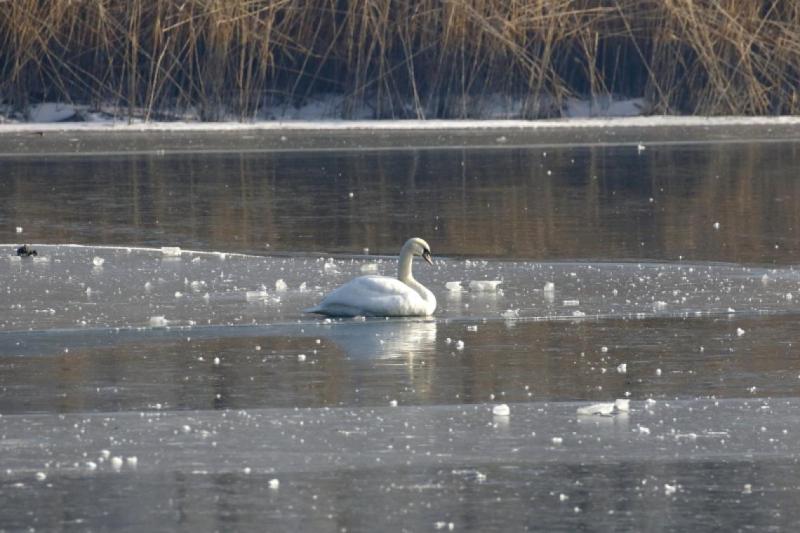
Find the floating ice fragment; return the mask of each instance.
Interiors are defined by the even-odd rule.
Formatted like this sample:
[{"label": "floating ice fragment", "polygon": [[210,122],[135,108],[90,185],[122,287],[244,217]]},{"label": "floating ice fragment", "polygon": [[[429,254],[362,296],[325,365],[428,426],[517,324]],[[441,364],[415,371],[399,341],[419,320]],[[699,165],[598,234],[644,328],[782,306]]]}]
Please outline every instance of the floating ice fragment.
[{"label": "floating ice fragment", "polygon": [[658,367],[655,371],[655,375],[657,376],[661,376],[662,374],[662,370],[659,368]]},{"label": "floating ice fragment", "polygon": [[752,494],[752,486],[750,483],[745,483],[742,492],[744,494]]},{"label": "floating ice fragment", "polygon": [[120,457],[116,456],[111,459],[111,464],[112,468],[116,471],[118,471],[122,468],[123,464],[123,459]]},{"label": "floating ice fragment", "polygon": [[393,399],[393,400],[390,401],[389,404],[391,407],[397,407],[398,403],[398,401]]},{"label": "floating ice fragment", "polygon": [[107,459],[110,457],[110,451],[107,449],[102,449],[100,453],[102,458]]},{"label": "floating ice fragment", "polygon": [[640,153],[646,150],[646,146],[642,143],[641,142],[637,144],[637,152]]},{"label": "floating ice fragment", "polygon": [[615,407],[615,403],[598,403],[587,406],[581,407],[577,409],[577,414],[583,416],[599,415],[608,416],[614,414]]},{"label": "floating ice fragment", "polygon": [[606,346],[602,346],[601,348],[601,352],[603,353],[607,353],[608,351],[608,347]]},{"label": "floating ice fragment", "polygon": [[713,225],[713,228],[716,230],[720,229],[720,224],[719,222],[715,222]]},{"label": "floating ice fragment", "polygon": [[363,273],[374,273],[378,271],[378,264],[376,263],[368,263],[361,265],[360,270]]},{"label": "floating ice fragment", "polygon": [[462,286],[460,281],[450,281],[445,283],[445,286],[448,291],[455,292],[459,292],[462,290]]},{"label": "floating ice fragment", "polygon": [[562,492],[559,496],[559,500],[562,502],[567,501],[569,498],[569,496],[563,493]]},{"label": "floating ice fragment", "polygon": [[180,247],[161,247],[160,251],[161,251],[164,256],[173,257],[179,257],[182,252]]},{"label": "floating ice fragment", "polygon": [[97,267],[103,266],[105,259],[101,257],[95,256],[92,260],[93,265]]},{"label": "floating ice fragment", "polygon": [[44,472],[37,472],[35,475],[36,480],[38,481],[42,481],[46,480],[47,476]]},{"label": "floating ice fragment", "polygon": [[270,489],[277,490],[279,487],[280,483],[279,479],[275,478],[268,480],[268,485]]},{"label": "floating ice fragment", "polygon": [[651,433],[649,428],[648,428],[644,426],[638,426],[637,430],[638,430],[641,435],[648,435]]},{"label": "floating ice fragment", "polygon": [[174,297],[177,299],[182,298],[183,294],[181,293],[183,292],[177,291],[174,293]]},{"label": "floating ice fragment", "polygon": [[786,293],[785,298],[788,302],[789,301],[793,300],[793,296],[792,293]]},{"label": "floating ice fragment", "polygon": [[555,286],[553,282],[546,282],[542,290],[546,293],[551,293],[555,291]]},{"label": "floating ice fragment", "polygon": [[567,307],[575,307],[580,305],[580,301],[576,299],[568,299],[570,300],[565,300],[563,301],[563,305]]},{"label": "floating ice fragment", "polygon": [[737,336],[741,337],[742,336],[745,334],[745,330],[741,328],[737,328],[736,332]]},{"label": "floating ice fragment", "polygon": [[130,467],[135,468],[138,464],[138,458],[135,456],[130,456],[126,458],[126,462]]},{"label": "floating ice fragment", "polygon": [[19,226],[17,226],[16,229],[16,233],[22,233],[23,231],[23,227]]},{"label": "floating ice fragment", "polygon": [[586,313],[584,312],[579,310],[575,310],[574,312],[573,310],[572,316],[578,318],[585,317],[586,315]]},{"label": "floating ice fragment", "polygon": [[85,467],[89,470],[96,470],[98,465],[94,462],[92,461],[88,461],[85,463]]},{"label": "floating ice fragment", "polygon": [[300,284],[298,289],[299,289],[300,292],[306,292],[307,290],[307,284],[305,281]]},{"label": "floating ice fragment", "polygon": [[338,269],[335,263],[334,262],[333,258],[330,258],[326,260],[327,261],[323,264],[323,268],[324,272],[329,273],[337,273]]},{"label": "floating ice fragment", "polygon": [[503,282],[500,280],[473,280],[469,282],[469,286],[470,290],[478,292],[493,292],[497,290],[497,287]]},{"label": "floating ice fragment", "polygon": [[220,362],[220,358],[219,357],[215,357],[213,360],[213,364],[216,366],[219,366]]},{"label": "floating ice fragment", "polygon": [[477,332],[478,328],[477,325],[468,325],[467,327],[466,325],[466,330],[472,332]]},{"label": "floating ice fragment", "polygon": [[300,362],[302,362],[306,361],[306,355],[304,354],[298,354],[297,356],[297,360]]},{"label": "floating ice fragment", "polygon": [[616,371],[621,374],[623,374],[627,373],[627,364],[625,363],[621,363],[616,367]]},{"label": "floating ice fragment", "polygon": [[677,490],[677,485],[672,485],[664,483],[664,489],[665,495],[670,495],[674,494]]},{"label": "floating ice fragment", "polygon": [[257,291],[246,291],[245,296],[246,300],[250,301],[268,299],[268,294],[266,290],[259,290]]},{"label": "floating ice fragment", "polygon": [[457,350],[463,350],[464,348],[464,344],[463,340],[458,340],[457,342],[456,340],[455,346]]},{"label": "floating ice fragment", "polygon": [[277,279],[275,283],[275,288],[277,292],[283,292],[287,291],[288,287],[288,286],[283,279]]},{"label": "floating ice fragment", "polygon": [[517,309],[510,309],[506,310],[501,313],[501,317],[508,320],[512,320],[518,318],[519,318],[519,310]]},{"label": "floating ice fragment", "polygon": [[559,445],[563,443],[563,438],[561,437],[552,437],[551,442],[556,445]]},{"label": "floating ice fragment", "polygon": [[498,416],[510,416],[510,407],[506,404],[494,405],[492,411],[493,415]]},{"label": "floating ice fragment", "polygon": [[151,316],[149,322],[150,326],[153,327],[164,327],[168,324],[168,320],[163,316]]}]

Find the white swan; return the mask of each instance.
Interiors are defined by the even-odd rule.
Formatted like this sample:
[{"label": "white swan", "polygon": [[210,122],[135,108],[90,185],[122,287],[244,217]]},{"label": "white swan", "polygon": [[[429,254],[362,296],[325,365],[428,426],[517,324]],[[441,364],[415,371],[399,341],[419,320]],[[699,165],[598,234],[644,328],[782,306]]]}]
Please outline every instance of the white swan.
[{"label": "white swan", "polygon": [[398,278],[372,275],[359,277],[352,280],[331,292],[317,306],[304,310],[306,312],[332,316],[381,316],[385,317],[416,316],[430,316],[436,308],[436,299],[433,293],[412,277],[412,261],[414,256],[420,256],[432,265],[430,246],[421,238],[410,238],[400,250]]}]

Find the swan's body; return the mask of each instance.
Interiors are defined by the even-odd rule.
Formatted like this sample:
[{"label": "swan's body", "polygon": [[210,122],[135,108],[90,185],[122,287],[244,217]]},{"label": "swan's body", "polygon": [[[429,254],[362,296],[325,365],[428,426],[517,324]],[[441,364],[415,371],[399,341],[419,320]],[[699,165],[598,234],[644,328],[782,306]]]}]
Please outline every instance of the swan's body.
[{"label": "swan's body", "polygon": [[424,239],[412,238],[407,241],[401,250],[399,259],[398,278],[372,275],[358,277],[341,286],[330,293],[316,306],[305,310],[307,312],[333,316],[379,316],[390,317],[413,316],[430,316],[436,308],[436,299],[432,292],[414,279],[411,270],[414,256],[419,255],[432,264],[430,249]]}]

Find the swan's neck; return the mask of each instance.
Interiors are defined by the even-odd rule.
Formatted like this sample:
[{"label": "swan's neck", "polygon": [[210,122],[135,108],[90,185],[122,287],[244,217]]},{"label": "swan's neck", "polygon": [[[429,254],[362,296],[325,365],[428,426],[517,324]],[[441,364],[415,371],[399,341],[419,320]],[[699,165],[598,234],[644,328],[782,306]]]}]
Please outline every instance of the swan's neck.
[{"label": "swan's neck", "polygon": [[403,282],[413,287],[417,283],[412,274],[412,270],[413,254],[410,249],[404,247],[401,251],[398,268],[398,279]]},{"label": "swan's neck", "polygon": [[426,306],[428,315],[432,313],[436,306],[436,299],[432,292],[423,285],[414,279],[412,272],[413,253],[404,247],[401,251],[399,260],[398,279],[407,285],[420,295]]}]

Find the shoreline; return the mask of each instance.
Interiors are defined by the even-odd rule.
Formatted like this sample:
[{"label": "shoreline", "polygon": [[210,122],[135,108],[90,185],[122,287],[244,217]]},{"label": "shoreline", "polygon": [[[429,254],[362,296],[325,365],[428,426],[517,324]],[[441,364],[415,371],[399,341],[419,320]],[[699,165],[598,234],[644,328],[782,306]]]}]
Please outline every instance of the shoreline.
[{"label": "shoreline", "polygon": [[762,117],[719,117],[642,116],[638,117],[545,120],[537,121],[505,120],[483,120],[307,121],[279,121],[245,123],[157,122],[144,123],[100,122],[22,123],[0,124],[0,157],[143,154],[291,151],[446,149],[548,148],[574,146],[624,146],[707,143],[786,142],[800,141],[800,116]]}]

